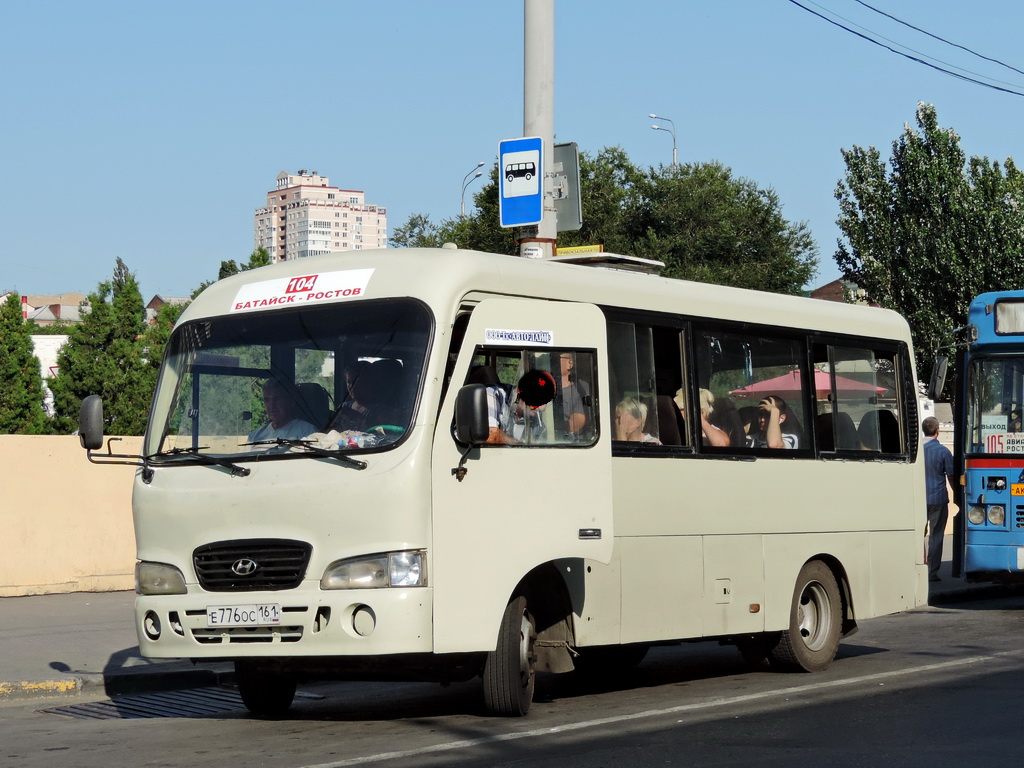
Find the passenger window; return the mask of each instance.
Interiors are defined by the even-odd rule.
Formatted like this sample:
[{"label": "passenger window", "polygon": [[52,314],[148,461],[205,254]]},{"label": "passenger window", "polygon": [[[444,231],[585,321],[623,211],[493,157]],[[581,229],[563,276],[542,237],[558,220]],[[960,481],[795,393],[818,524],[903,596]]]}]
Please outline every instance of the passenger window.
[{"label": "passenger window", "polygon": [[819,447],[822,452],[859,451],[902,455],[906,441],[901,425],[896,357],[894,352],[851,347],[815,344],[815,366],[817,411],[816,430]]},{"label": "passenger window", "polygon": [[[793,450],[808,449],[812,446],[806,428],[808,421],[805,404],[807,399],[806,348],[803,343],[793,340],[707,329],[697,333],[695,371],[703,410],[712,432],[704,428],[703,448],[712,450],[749,448],[771,450]],[[729,443],[722,443],[720,432],[725,433]],[[720,442],[708,440],[709,434]]]},{"label": "passenger window", "polygon": [[609,416],[617,452],[633,452],[640,446],[689,446],[688,431],[685,424],[686,401],[681,350],[681,329],[655,326],[629,322],[610,322],[608,326],[610,363],[609,368],[611,395],[608,401]]},{"label": "passenger window", "polygon": [[487,390],[490,433],[486,444],[513,446],[546,446],[591,445],[597,441],[598,432],[596,398],[596,366],[594,352],[585,350],[520,350],[476,347],[465,384],[483,384]]}]

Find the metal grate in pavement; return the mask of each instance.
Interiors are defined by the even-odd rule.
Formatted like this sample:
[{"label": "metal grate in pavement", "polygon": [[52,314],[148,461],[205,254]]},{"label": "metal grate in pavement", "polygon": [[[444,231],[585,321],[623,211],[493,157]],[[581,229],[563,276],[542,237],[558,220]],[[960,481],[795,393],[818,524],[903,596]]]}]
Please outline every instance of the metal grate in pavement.
[{"label": "metal grate in pavement", "polygon": [[[158,693],[122,696],[107,700],[74,704],[44,709],[39,712],[83,719],[107,720],[118,719],[173,718],[195,718],[243,709],[244,705],[236,690],[210,687]],[[318,695],[296,692],[296,699],[320,699]]]}]

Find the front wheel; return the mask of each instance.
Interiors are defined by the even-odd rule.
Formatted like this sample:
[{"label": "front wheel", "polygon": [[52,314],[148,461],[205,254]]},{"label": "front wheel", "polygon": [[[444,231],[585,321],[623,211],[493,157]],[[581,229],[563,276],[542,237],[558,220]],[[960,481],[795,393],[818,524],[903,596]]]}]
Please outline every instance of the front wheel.
[{"label": "front wheel", "polygon": [[492,714],[517,717],[526,715],[530,708],[534,693],[536,672],[536,627],[525,596],[518,596],[507,605],[500,626],[496,649],[488,653],[483,672],[485,708]]},{"label": "front wheel", "polygon": [[235,682],[244,705],[252,714],[262,717],[278,717],[284,714],[290,707],[296,691],[296,683],[295,679],[274,671],[262,670],[252,661],[235,660]]},{"label": "front wheel", "polygon": [[841,603],[838,585],[830,569],[821,561],[811,561],[803,566],[798,577],[791,606],[789,627],[782,632],[779,642],[768,654],[772,664],[783,670],[816,672],[825,670],[834,658],[838,649],[841,631]]}]

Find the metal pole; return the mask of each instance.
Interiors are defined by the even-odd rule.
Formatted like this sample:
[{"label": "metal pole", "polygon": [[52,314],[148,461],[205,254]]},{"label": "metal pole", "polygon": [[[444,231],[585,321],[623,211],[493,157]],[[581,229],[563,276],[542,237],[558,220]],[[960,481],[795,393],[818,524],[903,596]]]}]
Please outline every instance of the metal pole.
[{"label": "metal pole", "polygon": [[543,177],[540,181],[542,193],[542,221],[537,227],[523,227],[519,255],[535,258],[546,258],[554,255],[554,245],[557,234],[557,220],[553,204],[553,190],[551,174],[553,169],[554,107],[554,0],[524,0],[524,86],[523,135],[541,137],[543,146]]},{"label": "metal pole", "polygon": [[461,192],[461,218],[465,218],[465,207],[464,198],[467,187],[477,178],[482,177],[482,172],[476,170],[484,165],[484,161],[480,161],[472,170],[465,175],[462,185]]}]

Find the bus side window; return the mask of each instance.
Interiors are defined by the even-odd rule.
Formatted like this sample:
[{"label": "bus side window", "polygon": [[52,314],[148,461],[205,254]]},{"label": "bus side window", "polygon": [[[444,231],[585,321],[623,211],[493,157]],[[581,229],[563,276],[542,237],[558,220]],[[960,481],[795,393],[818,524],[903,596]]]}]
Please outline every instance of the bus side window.
[{"label": "bus side window", "polygon": [[611,320],[608,325],[611,396],[608,400],[608,411],[617,453],[632,454],[642,447],[655,445],[682,446],[690,444],[684,416],[687,398],[682,370],[682,329]]},{"label": "bus side window", "polygon": [[835,345],[816,344],[814,349],[818,409],[816,428],[819,450],[825,453],[853,451],[902,455],[906,443],[903,433],[895,352]]},{"label": "bus side window", "polygon": [[[744,448],[767,450],[808,450],[812,445],[808,430],[810,423],[805,407],[809,379],[806,373],[806,346],[796,339],[708,328],[695,336],[697,346],[696,375],[703,399],[707,400],[720,419],[727,412],[731,419],[720,428],[730,430],[728,446],[721,447],[706,439],[704,449],[733,451]],[[739,417],[734,421],[731,416],[733,410]]]},{"label": "bus side window", "polygon": [[528,446],[593,445],[598,437],[595,354],[591,351],[566,349],[561,351],[476,347],[465,383],[483,384],[487,390],[490,428],[488,444],[520,447]]}]

